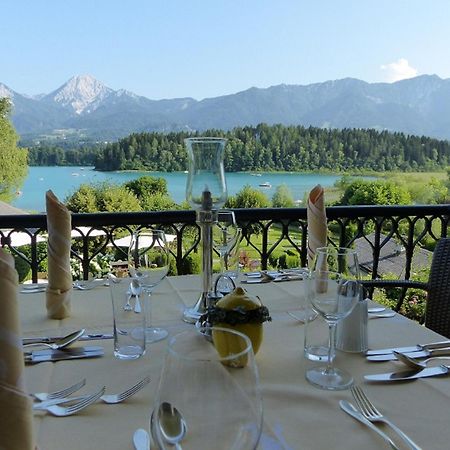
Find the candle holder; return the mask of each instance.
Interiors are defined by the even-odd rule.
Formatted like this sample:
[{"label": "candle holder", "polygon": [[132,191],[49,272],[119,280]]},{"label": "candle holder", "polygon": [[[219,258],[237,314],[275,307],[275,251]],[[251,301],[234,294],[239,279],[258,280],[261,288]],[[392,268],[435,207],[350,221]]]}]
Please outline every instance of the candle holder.
[{"label": "candle holder", "polygon": [[227,190],[223,162],[226,139],[210,137],[184,139],[188,153],[189,168],[186,189],[186,198],[192,208],[196,210],[196,221],[200,228],[202,248],[202,293],[194,306],[184,309],[183,320],[189,323],[196,323],[214,302],[216,298],[212,284],[212,254],[213,250],[212,227],[217,220],[217,212],[224,204],[227,198]]}]

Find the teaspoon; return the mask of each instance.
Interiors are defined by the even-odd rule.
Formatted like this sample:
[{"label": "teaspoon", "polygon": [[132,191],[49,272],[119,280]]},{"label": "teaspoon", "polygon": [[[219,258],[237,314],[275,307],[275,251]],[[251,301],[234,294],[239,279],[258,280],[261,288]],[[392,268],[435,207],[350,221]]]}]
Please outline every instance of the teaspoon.
[{"label": "teaspoon", "polygon": [[68,335],[58,339],[51,343],[39,342],[26,344],[22,345],[25,347],[32,346],[45,346],[50,348],[53,350],[57,350],[62,349],[68,346],[77,340],[85,333],[85,329],[81,329]]},{"label": "teaspoon", "polygon": [[394,355],[396,356],[398,360],[403,362],[404,363],[408,366],[417,370],[421,370],[427,367],[427,363],[432,360],[450,359],[450,357],[444,357],[446,356],[438,357],[434,357],[428,358],[422,361],[420,361],[414,358],[412,358],[402,353],[395,351],[393,351]]},{"label": "teaspoon", "polygon": [[134,296],[135,300],[135,304],[134,311],[136,313],[141,313],[142,311],[141,305],[140,301],[139,296],[142,290],[140,285],[138,281],[134,279],[132,279],[130,286],[130,288],[132,296]]},{"label": "teaspoon", "polygon": [[182,450],[180,443],[186,434],[187,426],[185,421],[178,409],[167,402],[164,402],[159,406],[157,420],[158,427],[164,440],[170,444],[174,445],[177,450]]},{"label": "teaspoon", "polygon": [[136,430],[133,436],[133,442],[136,450],[150,450],[150,439],[149,435],[147,431],[141,428]]}]

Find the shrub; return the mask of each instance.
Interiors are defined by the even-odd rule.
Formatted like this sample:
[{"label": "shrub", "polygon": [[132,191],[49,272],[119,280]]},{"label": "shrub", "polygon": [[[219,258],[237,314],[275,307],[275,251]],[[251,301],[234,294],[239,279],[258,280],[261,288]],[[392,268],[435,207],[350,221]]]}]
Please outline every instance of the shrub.
[{"label": "shrub", "polygon": [[275,268],[277,268],[279,265],[279,259],[284,253],[281,251],[274,250],[268,257],[268,259],[269,265]]},{"label": "shrub", "polygon": [[23,283],[21,282],[31,279],[31,269],[30,264],[24,260],[24,259],[19,256],[15,254],[13,254],[13,255],[15,262],[15,268],[18,274],[19,279],[19,283]]},{"label": "shrub", "polygon": [[183,258],[181,265],[181,271],[180,275],[191,274],[200,274],[201,272],[201,261],[200,254],[196,253],[190,253],[190,254]]},{"label": "shrub", "polygon": [[299,267],[300,263],[300,257],[297,253],[297,255],[290,255],[286,253],[284,253],[279,257],[278,262],[278,268],[281,269],[287,269],[292,268]]},{"label": "shrub", "polygon": [[[408,289],[404,300],[400,308],[399,313],[412,320],[421,322],[424,318],[426,304],[426,292],[420,289]],[[377,289],[374,291],[373,300],[392,309],[396,308],[398,299],[399,299],[402,292],[402,288],[392,288],[388,289]],[[429,273],[429,269],[424,269],[419,274],[410,278],[419,281],[424,281],[428,280]],[[394,275],[391,274],[384,277],[386,279],[393,279]]]}]

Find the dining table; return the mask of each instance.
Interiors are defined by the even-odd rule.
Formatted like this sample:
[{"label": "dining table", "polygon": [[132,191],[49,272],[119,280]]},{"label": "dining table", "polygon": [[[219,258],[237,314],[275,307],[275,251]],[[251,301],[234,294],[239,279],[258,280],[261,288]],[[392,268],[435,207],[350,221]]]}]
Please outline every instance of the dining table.
[{"label": "dining table", "polygon": [[[305,303],[304,281],[294,281],[241,284],[250,294],[256,295],[269,310],[272,320],[264,324],[263,342],[256,358],[264,411],[262,434],[258,449],[346,449],[380,449],[389,447],[378,435],[342,411],[339,405],[341,399],[354,403],[350,390],[334,391],[321,390],[305,380],[305,369],[316,363],[304,358],[303,347],[305,325],[287,313],[298,311]],[[151,381],[147,386],[124,402],[114,405],[98,402],[70,417],[56,417],[46,412],[34,412],[35,437],[40,450],[125,450],[133,448],[132,435],[137,428],[149,429],[149,421],[167,346],[167,339],[148,345],[144,356],[135,360],[118,360],[113,353],[113,339],[76,342],[73,346],[98,345],[104,347],[104,356],[98,358],[28,364],[25,372],[28,393],[45,392],[61,389],[86,378],[86,384],[79,392],[90,393],[106,385],[106,393],[120,392],[149,374]],[[450,377],[434,377],[394,383],[370,383],[364,380],[364,375],[399,370],[403,367],[399,361],[369,362],[363,353],[336,352],[335,364],[349,372],[382,412],[424,449],[446,450],[450,444]],[[21,327],[23,336],[59,336],[84,327],[87,333],[112,333],[113,318],[109,287],[101,286],[88,290],[73,290],[71,316],[62,320],[47,319],[44,292],[27,292],[19,286]],[[155,289],[151,297],[152,325],[166,327],[170,336],[194,326],[182,321],[183,310],[197,301],[202,288],[200,275],[168,276]],[[443,337],[399,314],[389,317],[368,321],[368,348],[380,348],[442,341]],[[402,448],[408,448],[387,427],[380,426]]]}]

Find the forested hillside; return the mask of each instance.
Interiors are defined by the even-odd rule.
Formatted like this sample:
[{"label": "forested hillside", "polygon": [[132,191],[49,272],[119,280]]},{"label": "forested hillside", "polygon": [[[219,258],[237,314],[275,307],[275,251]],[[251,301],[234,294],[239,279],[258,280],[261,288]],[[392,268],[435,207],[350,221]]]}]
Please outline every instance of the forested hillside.
[{"label": "forested hillside", "polygon": [[[225,156],[225,170],[229,172],[238,171],[309,171],[328,170],[333,172],[363,170],[386,171],[396,170],[405,171],[432,170],[446,168],[450,160],[450,142],[425,137],[411,136],[400,133],[379,132],[371,129],[325,129],[312,127],[272,125],[261,124],[255,127],[238,127],[228,132],[212,130],[197,135],[214,136],[222,136],[228,139]],[[106,145],[103,149],[80,149],[73,152],[81,152],[79,158],[70,157],[71,161],[93,160],[96,168],[104,171],[133,169],[159,171],[181,171],[187,169],[187,156],[183,139],[193,135],[185,132],[164,134],[160,133],[147,133],[133,134],[114,143]],[[42,165],[46,150],[41,148],[39,158],[30,159],[30,164]]]}]

